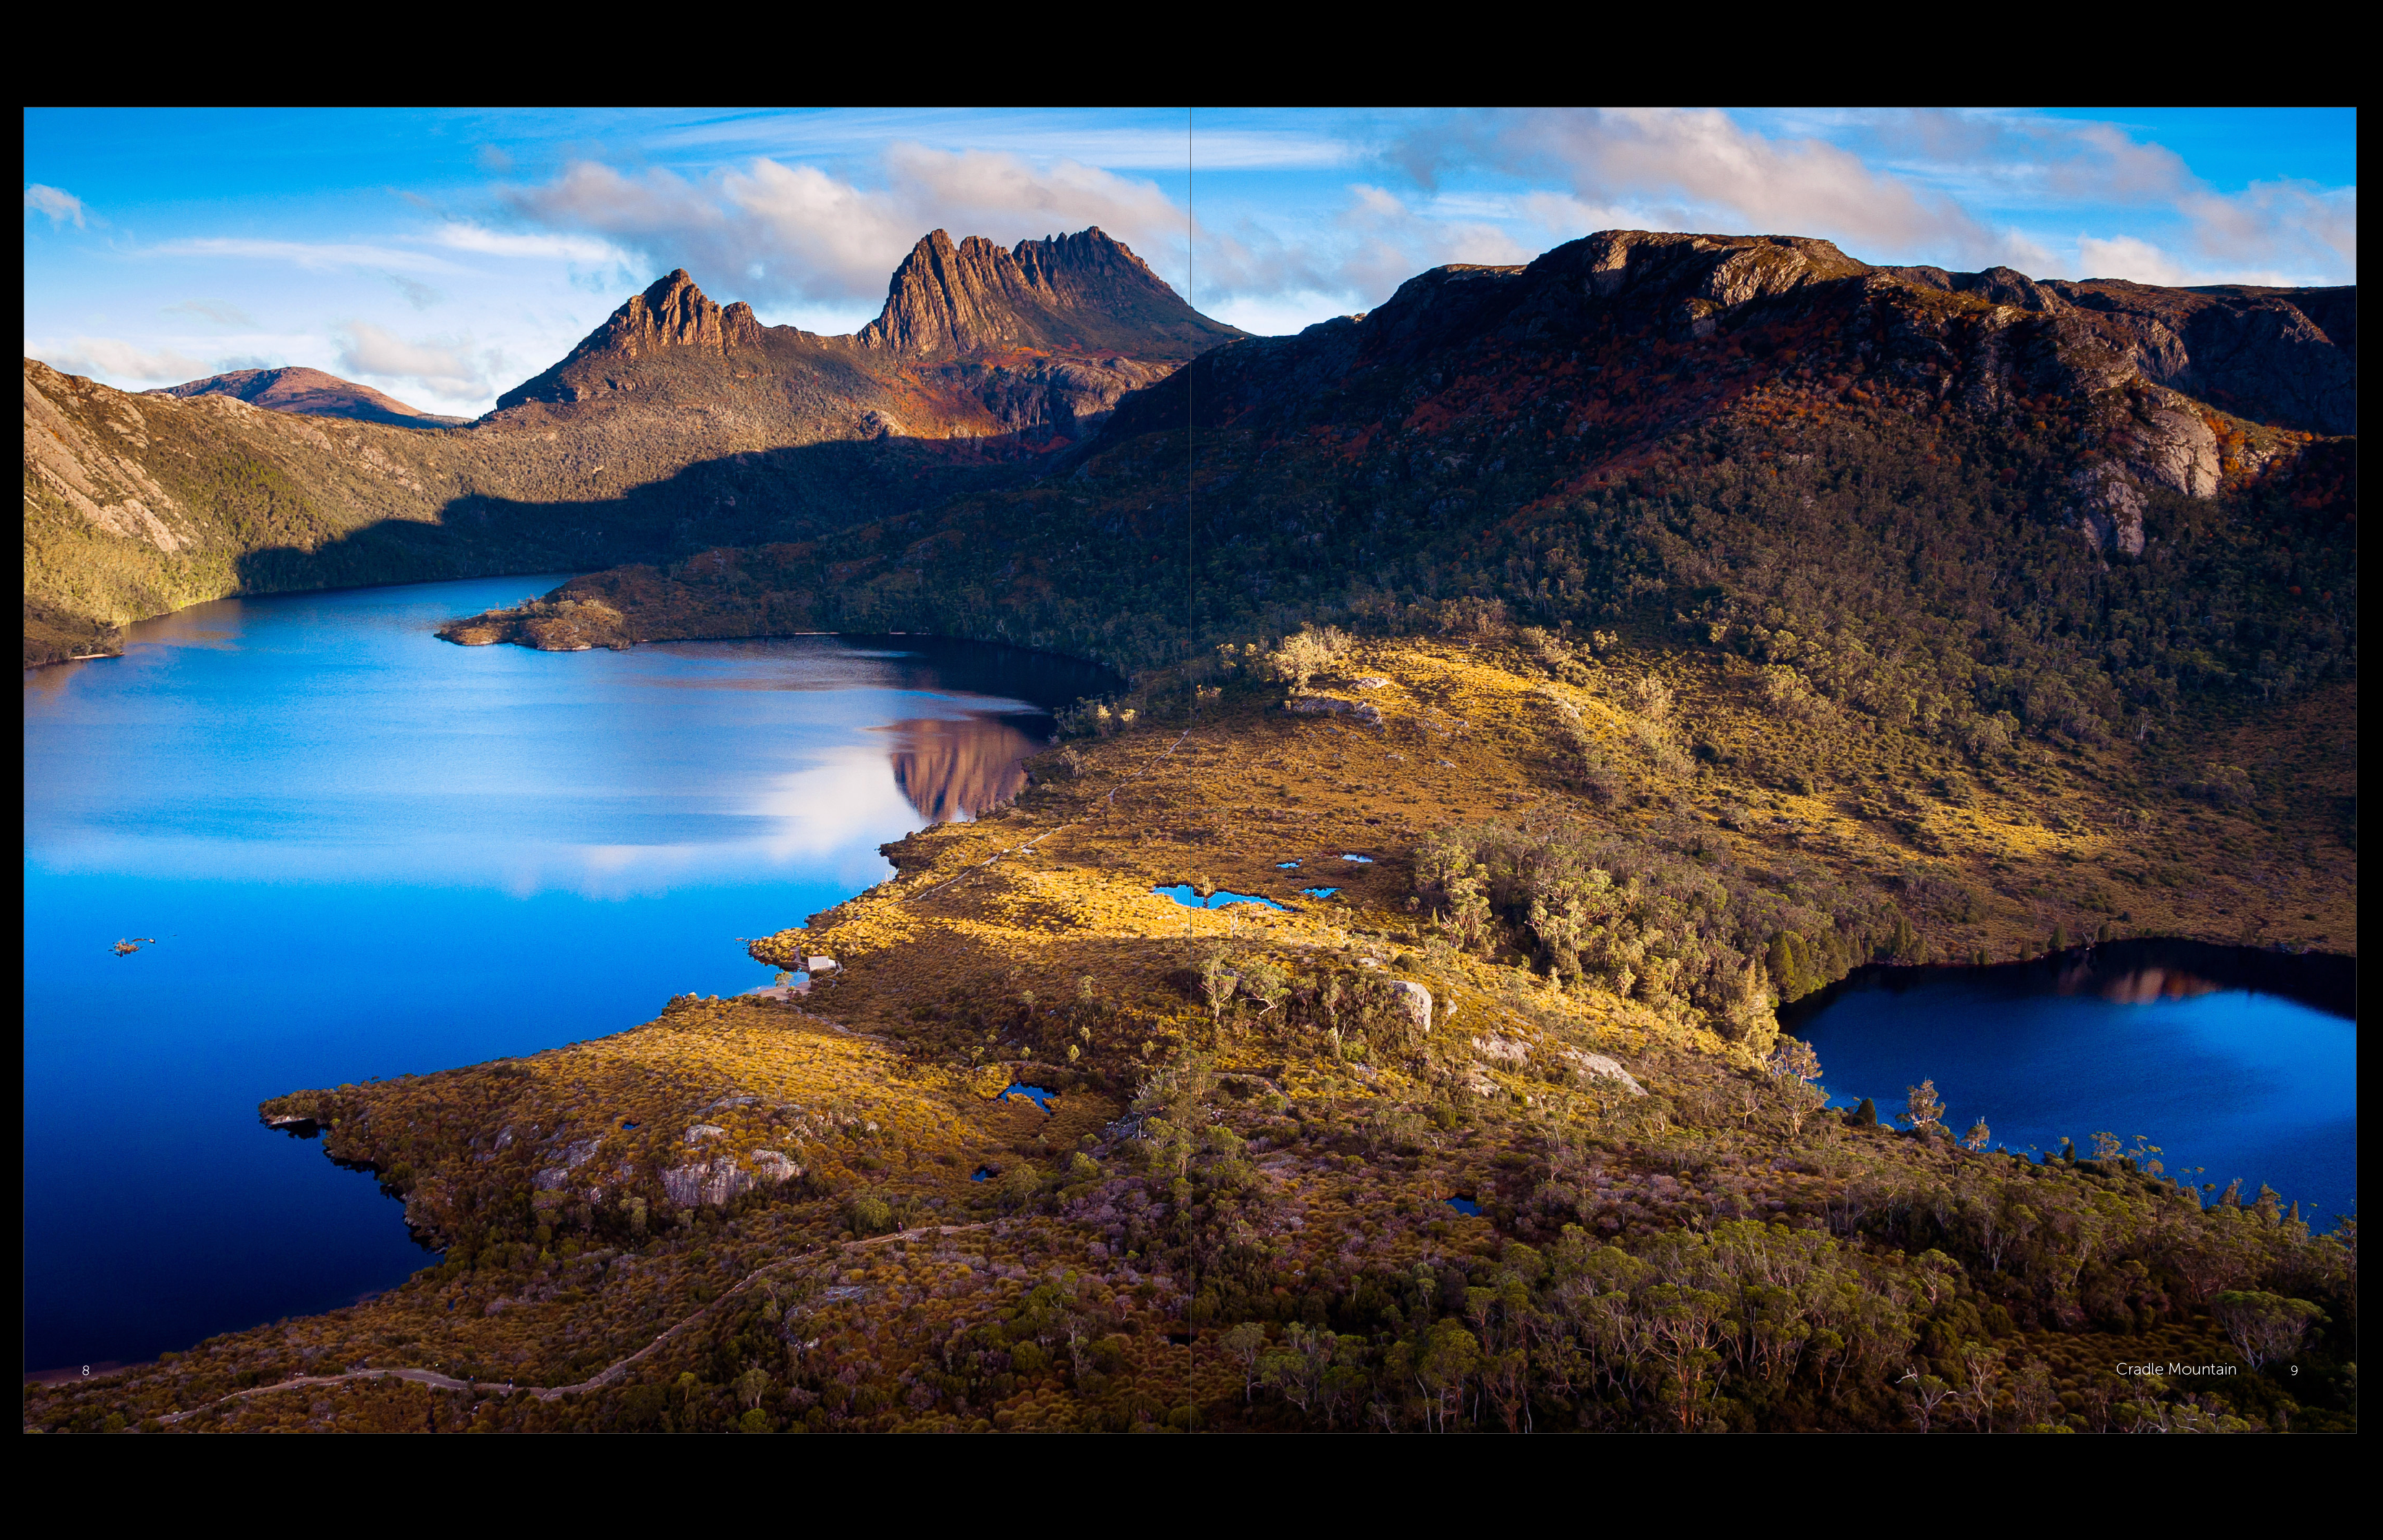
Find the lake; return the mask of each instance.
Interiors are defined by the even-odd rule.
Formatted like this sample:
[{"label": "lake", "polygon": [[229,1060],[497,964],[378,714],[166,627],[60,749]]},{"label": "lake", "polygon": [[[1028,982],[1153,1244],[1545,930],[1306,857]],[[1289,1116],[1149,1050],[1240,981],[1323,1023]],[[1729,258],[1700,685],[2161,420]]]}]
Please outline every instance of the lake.
[{"label": "lake", "polygon": [[2247,1201],[2264,1181],[2321,1229],[2356,1208],[2356,1039],[2353,965],[2340,957],[2303,957],[2184,942],[2118,942],[2033,963],[1988,967],[1865,969],[1834,988],[1781,1011],[1783,1027],[1814,1046],[1834,1106],[1873,1098],[1882,1122],[1904,1106],[1908,1087],[1932,1078],[1956,1137],[1982,1116],[1996,1144],[2017,1150],[2056,1149],[2068,1138],[2089,1155],[2094,1132],[2109,1131],[2131,1147],[2139,1134],[2159,1148],[2167,1175],[2223,1188],[2240,1177]]},{"label": "lake", "polygon": [[804,637],[560,654],[438,642],[433,625],[552,587],[557,574],[217,602],[132,627],[124,657],[28,671],[24,694],[25,1362],[31,1368],[144,1359],[216,1333],[335,1307],[392,1286],[429,1262],[371,1178],[256,1122],[256,1103],[290,1090],[457,1066],[613,1032],[651,1018],[674,993],[732,994],[771,981],[736,942],[795,925],[892,874],[877,847],[929,822],[965,819],[1022,787],[1021,758],[1049,741],[1052,708],[1118,685],[1104,670],[1046,654],[916,637]]}]

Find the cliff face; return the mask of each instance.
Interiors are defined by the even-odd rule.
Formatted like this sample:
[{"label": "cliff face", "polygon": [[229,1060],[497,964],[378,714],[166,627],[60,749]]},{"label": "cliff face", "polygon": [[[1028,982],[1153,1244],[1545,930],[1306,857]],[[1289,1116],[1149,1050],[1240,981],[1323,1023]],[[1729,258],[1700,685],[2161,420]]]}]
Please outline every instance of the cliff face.
[{"label": "cliff face", "polygon": [[185,399],[211,395],[227,396],[270,410],[306,415],[342,418],[405,427],[432,428],[463,425],[470,419],[425,413],[373,388],[309,367],[239,370],[146,393]]},{"label": "cliff face", "polygon": [[603,389],[630,389],[612,367],[663,354],[666,350],[684,349],[722,355],[737,348],[755,351],[763,345],[762,330],[749,306],[740,302],[722,308],[704,295],[684,269],[678,268],[626,302],[560,363],[499,398],[499,412],[534,400],[569,402],[585,400]]},{"label": "cliff face", "polygon": [[922,238],[893,277],[884,310],[854,339],[862,348],[920,357],[1022,347],[1080,354],[1118,351],[1141,359],[1179,362],[1245,334],[1194,312],[1135,254],[1095,227],[1076,234],[1022,242],[1009,252],[976,236],[955,244],[941,228]]}]

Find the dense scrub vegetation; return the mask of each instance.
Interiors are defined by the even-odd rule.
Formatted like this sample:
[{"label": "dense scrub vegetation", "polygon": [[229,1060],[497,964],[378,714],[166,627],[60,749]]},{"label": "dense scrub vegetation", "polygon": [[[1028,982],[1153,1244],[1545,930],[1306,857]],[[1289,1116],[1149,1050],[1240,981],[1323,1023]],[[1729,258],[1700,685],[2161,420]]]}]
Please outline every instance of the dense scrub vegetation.
[{"label": "dense scrub vegetation", "polygon": [[[1081,712],[1011,807],[900,841],[894,881],[750,949],[776,963],[825,951],[846,965],[796,1004],[682,998],[637,1030],[487,1066],[277,1098],[267,1112],[315,1118],[340,1157],[372,1165],[444,1258],[401,1288],[347,1312],[229,1335],[117,1381],[28,1393],[32,1427],[846,1431],[906,1429],[2324,1429],[2353,1425],[2356,1228],[2171,1177],[2142,1143],[2015,1154],[1938,1122],[1963,1088],[1920,1086],[1902,1108],[1825,1111],[1809,1050],[1777,1032],[1772,1004],[1878,957],[2044,946],[2035,913],[1990,884],[1968,893],[1800,795],[1795,837],[1716,793],[1722,768],[1694,756],[1685,794],[1637,733],[1659,719],[1670,742],[1735,744],[1759,687],[1711,688],[1518,632],[1498,646],[1386,647],[1321,633],[1269,654],[1241,652],[1198,695],[1163,687]],[[1149,891],[1179,881],[1285,896],[1283,911],[1182,909]],[[1595,756],[1611,783],[1579,787],[1563,756]],[[2061,861],[2006,849],[2022,884]],[[1056,1092],[1049,1112],[1004,1092],[1019,1082]]]}]

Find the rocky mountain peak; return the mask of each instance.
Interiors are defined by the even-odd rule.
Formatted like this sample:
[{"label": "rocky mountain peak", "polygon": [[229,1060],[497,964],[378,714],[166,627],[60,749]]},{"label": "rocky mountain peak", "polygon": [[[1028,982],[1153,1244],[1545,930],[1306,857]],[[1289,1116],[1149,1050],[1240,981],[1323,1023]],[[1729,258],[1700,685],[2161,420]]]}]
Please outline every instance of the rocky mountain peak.
[{"label": "rocky mountain peak", "polygon": [[700,349],[722,351],[762,345],[762,328],[749,305],[740,301],[723,307],[708,299],[685,269],[675,269],[625,302],[559,363],[498,399],[499,411],[534,400],[570,401],[585,395],[585,382],[575,377],[609,363],[631,362],[673,349]]},{"label": "rocky mountain peak", "polygon": [[893,275],[884,309],[855,339],[865,348],[918,356],[1027,347],[1081,352],[1117,350],[1145,357],[1154,353],[1187,356],[1241,334],[1193,311],[1130,250],[1094,226],[1080,232],[1019,243],[1008,251],[980,236],[956,241],[940,228],[920,239]]},{"label": "rocky mountain peak", "polygon": [[709,299],[683,268],[674,270],[624,303],[600,329],[581,345],[581,353],[593,350],[636,357],[651,349],[669,347],[710,347],[723,349],[759,344],[760,328],[750,307],[740,301],[723,308]]}]

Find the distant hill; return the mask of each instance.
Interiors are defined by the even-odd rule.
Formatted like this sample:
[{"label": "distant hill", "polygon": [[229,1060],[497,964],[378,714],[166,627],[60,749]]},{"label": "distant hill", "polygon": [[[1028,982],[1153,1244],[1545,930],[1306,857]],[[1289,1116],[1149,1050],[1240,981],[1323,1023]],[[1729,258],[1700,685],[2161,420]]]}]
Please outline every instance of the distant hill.
[{"label": "distant hill", "polygon": [[224,594],[667,561],[722,545],[820,538],[862,520],[1031,478],[1094,433],[1118,400],[1240,333],[1188,307],[1124,246],[1093,229],[1009,249],[930,233],[893,276],[884,314],[858,336],[836,338],[759,325],[748,305],[715,303],[681,270],[631,297],[562,361],[502,397],[498,410],[465,426],[449,426],[359,386],[304,370],[244,372],[148,394],[125,393],[26,361],[26,656],[28,664],[101,649],[122,622]]},{"label": "distant hill", "polygon": [[231,397],[263,408],[305,415],[342,418],[403,427],[430,428],[461,425],[471,419],[424,413],[373,388],[311,368],[288,367],[236,371],[149,392],[185,399],[212,395]]}]

